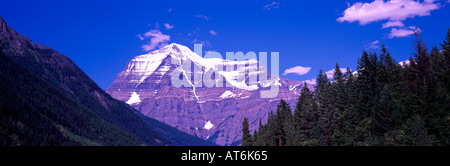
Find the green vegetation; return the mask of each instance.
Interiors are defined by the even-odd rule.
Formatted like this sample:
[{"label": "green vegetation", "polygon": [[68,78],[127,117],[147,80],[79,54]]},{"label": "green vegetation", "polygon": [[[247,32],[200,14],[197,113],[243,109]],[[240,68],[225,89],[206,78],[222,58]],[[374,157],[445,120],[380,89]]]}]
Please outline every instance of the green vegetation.
[{"label": "green vegetation", "polygon": [[[354,145],[361,146],[398,145],[427,146],[431,145],[440,146],[450,146],[450,27],[440,50],[435,46],[429,52],[420,34],[416,33],[414,41],[415,50],[407,63],[398,64],[383,44],[380,53],[364,51],[358,62],[357,74],[353,74],[349,69],[344,73],[340,72],[338,63],[335,68],[334,76],[330,81],[321,70],[318,76],[315,91],[311,92],[305,83],[293,114],[289,106],[285,101],[281,100],[274,115],[271,111],[267,122],[264,126],[260,121],[259,129],[251,136],[245,136],[242,140],[242,146],[339,146]],[[246,135],[247,131],[242,134]]]},{"label": "green vegetation", "polygon": [[243,134],[242,138],[243,136],[242,146],[251,146],[252,142],[251,135],[249,131],[249,126],[247,118],[244,117],[243,126]]},{"label": "green vegetation", "polygon": [[70,132],[68,132],[68,137],[72,140],[76,142],[78,142],[84,145],[91,146],[102,146],[102,145],[86,138],[80,136]]},{"label": "green vegetation", "polygon": [[144,143],[134,137],[104,120],[94,113],[53,86],[44,81],[6,56],[0,53],[0,131],[0,145],[30,145],[34,146],[39,145],[85,145],[87,139],[105,145],[139,145]]},{"label": "green vegetation", "polygon": [[[100,88],[68,58],[52,49],[39,44],[32,43],[27,37],[17,36],[13,38],[4,39],[1,44],[0,61],[0,145],[91,145],[96,143],[103,145],[170,145],[170,141],[162,137],[150,128],[136,112],[133,108],[124,103],[114,99]],[[10,35],[18,35],[10,31],[3,31],[2,33],[10,32]],[[22,45],[11,44],[21,41]]]}]

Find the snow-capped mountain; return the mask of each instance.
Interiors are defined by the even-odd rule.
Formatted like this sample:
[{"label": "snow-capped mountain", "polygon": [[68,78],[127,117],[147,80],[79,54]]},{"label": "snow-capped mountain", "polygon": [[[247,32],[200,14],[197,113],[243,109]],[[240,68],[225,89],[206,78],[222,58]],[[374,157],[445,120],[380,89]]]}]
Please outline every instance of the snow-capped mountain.
[{"label": "snow-capped mountain", "polygon": [[[233,61],[216,58],[204,58],[193,52],[187,47],[173,43],[153,52],[135,57],[126,66],[123,71],[118,74],[114,82],[108,87],[107,92],[115,98],[123,101],[135,108],[145,115],[154,118],[188,133],[214,142],[220,145],[238,145],[241,139],[242,121],[244,117],[248,117],[251,130],[257,129],[260,118],[265,122],[269,111],[275,110],[280,98],[289,101],[293,107],[303,85],[301,81],[287,80],[273,75],[265,82],[261,82],[261,77],[257,80],[249,79],[260,74],[267,74],[267,69],[255,59],[240,61]],[[218,87],[196,86],[203,81],[195,75],[204,73],[215,72],[214,77],[224,78],[216,80],[216,84],[223,85]],[[274,98],[261,98],[261,92],[266,90],[275,85],[279,88],[278,95]],[[175,86],[171,80],[173,74],[188,78],[186,83],[192,86],[184,87]],[[180,62],[192,62],[192,70],[182,70]],[[236,70],[226,70],[227,66],[232,66]],[[193,66],[199,66],[201,70],[195,70]],[[254,70],[260,68],[266,70]],[[245,76],[243,79],[238,76]],[[249,81],[257,81],[252,83]]]}]

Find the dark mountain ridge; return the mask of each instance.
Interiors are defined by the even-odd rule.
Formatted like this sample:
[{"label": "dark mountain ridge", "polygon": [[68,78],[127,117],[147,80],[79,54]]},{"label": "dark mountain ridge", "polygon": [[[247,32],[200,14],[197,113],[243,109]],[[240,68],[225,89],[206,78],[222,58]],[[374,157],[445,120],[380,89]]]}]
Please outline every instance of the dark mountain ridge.
[{"label": "dark mountain ridge", "polygon": [[[19,34],[7,25],[5,21],[0,17],[1,61],[1,75],[2,84],[0,96],[1,123],[0,130],[2,145],[141,145],[215,145],[201,139],[182,133],[171,127],[155,120],[144,117],[138,112],[123,102],[116,100],[106,93],[75,64],[68,58],[56,51],[40,44],[34,43],[28,38]],[[20,131],[20,128],[27,128],[32,126],[36,127],[29,130]],[[46,142],[49,137],[53,138],[51,142]],[[32,142],[29,138],[35,138]]]}]

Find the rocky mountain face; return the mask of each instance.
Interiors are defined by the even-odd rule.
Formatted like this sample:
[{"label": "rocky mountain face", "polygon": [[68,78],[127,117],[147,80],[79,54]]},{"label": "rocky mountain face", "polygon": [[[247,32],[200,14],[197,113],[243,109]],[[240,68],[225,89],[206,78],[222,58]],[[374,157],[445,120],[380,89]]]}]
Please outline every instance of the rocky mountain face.
[{"label": "rocky mountain face", "polygon": [[50,48],[33,42],[27,37],[21,35],[8,26],[0,16],[0,57],[0,65],[1,69],[0,76],[1,83],[0,90],[0,143],[7,145],[215,145],[192,136],[155,120],[144,116],[125,103],[115,99],[105,92],[68,58],[62,54]]},{"label": "rocky mountain face", "polygon": [[[214,58],[207,59],[200,56],[184,46],[173,43],[153,52],[135,57],[125,67],[123,71],[118,74],[114,82],[108,87],[107,92],[113,97],[129,104],[146,116],[159,120],[189,134],[214,142],[220,145],[239,145],[242,133],[242,122],[244,117],[248,118],[251,131],[255,130],[258,126],[260,119],[265,123],[269,111],[275,111],[280,99],[288,101],[294,107],[303,84],[299,81],[285,79],[272,75],[266,83],[261,83],[261,77],[254,81],[258,81],[256,85],[249,83],[251,75],[258,75],[267,71],[261,63],[254,59],[242,61],[233,61]],[[222,87],[209,87],[197,81],[195,74],[203,73],[215,72],[211,78],[223,78],[216,80],[216,85],[221,83]],[[271,86],[277,86],[279,90],[275,98],[261,98],[261,91],[267,91]],[[180,78],[188,78],[186,84],[192,85],[188,87],[176,85],[172,82],[172,75],[180,76]],[[191,70],[183,70],[180,62],[191,63]],[[236,79],[240,75],[246,76],[244,80]],[[227,66],[235,67],[233,70],[226,70]],[[196,71],[194,66],[198,66],[200,70]],[[263,69],[254,71],[255,67]],[[200,84],[202,86],[194,86]]]}]

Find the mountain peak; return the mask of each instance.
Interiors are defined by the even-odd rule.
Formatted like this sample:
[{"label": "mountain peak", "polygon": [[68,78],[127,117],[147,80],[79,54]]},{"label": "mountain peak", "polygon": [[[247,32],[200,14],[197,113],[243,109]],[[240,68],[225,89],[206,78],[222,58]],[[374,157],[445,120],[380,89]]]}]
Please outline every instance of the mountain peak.
[{"label": "mountain peak", "polygon": [[1,15],[0,18],[0,27],[5,24],[6,24],[6,23],[2,17]]},{"label": "mountain peak", "polygon": [[[205,58],[189,49],[188,47],[176,43],[172,43],[159,49],[146,54],[135,57],[129,62],[123,71],[119,74],[120,80],[126,80],[125,77],[130,77],[129,81],[136,88],[148,78],[155,73],[160,79],[171,67],[176,69],[176,65],[173,66],[169,63],[178,63],[180,64],[189,61],[197,66],[202,68],[203,72],[209,71],[211,69],[220,73],[231,87],[249,91],[253,91],[259,89],[258,85],[247,85],[245,81],[238,81],[234,78],[239,78],[239,75],[255,69],[249,69],[258,66],[259,62],[255,59],[251,59],[243,61],[228,60],[220,58]],[[239,66],[244,65],[244,66],[232,71],[222,71],[225,65],[232,66]],[[277,79],[271,79],[269,84],[279,85],[279,78]],[[164,60],[169,57],[176,61],[166,61]],[[258,74],[260,72],[253,72],[252,75]],[[187,71],[188,75],[192,71]],[[155,82],[160,82],[160,80],[156,80]]]},{"label": "mountain peak", "polygon": [[6,32],[6,29],[8,29],[8,26],[2,17],[0,15],[0,33],[2,33]]},{"label": "mountain peak", "polygon": [[155,51],[160,52],[167,52],[178,53],[185,54],[183,53],[188,53],[192,52],[189,48],[183,45],[175,43],[172,43],[158,50]]},{"label": "mountain peak", "polygon": [[9,41],[16,44],[20,45],[18,41],[22,40],[26,40],[27,42],[31,42],[31,40],[29,38],[25,37],[23,37],[8,25],[4,19],[0,16],[0,39],[4,41]]},{"label": "mountain peak", "polygon": [[172,43],[168,45],[165,47],[169,46],[173,48],[174,47],[176,47],[181,46],[186,47],[180,44],[174,43]]},{"label": "mountain peak", "polygon": [[5,32],[7,33],[9,31],[13,31],[8,25],[2,17],[0,15],[0,33],[5,33]]},{"label": "mountain peak", "polygon": [[181,48],[188,48],[184,46],[176,43],[172,43],[169,45],[165,47],[167,47],[172,51],[177,52],[181,52]]},{"label": "mountain peak", "polygon": [[161,61],[165,58],[169,56],[173,58],[180,59],[180,58],[184,60],[187,58],[195,62],[201,61],[203,58],[199,55],[195,53],[189,48],[183,45],[175,43],[171,43],[171,44],[165,46],[161,48],[148,53],[140,56],[135,57],[135,59],[139,59],[145,61]]}]

